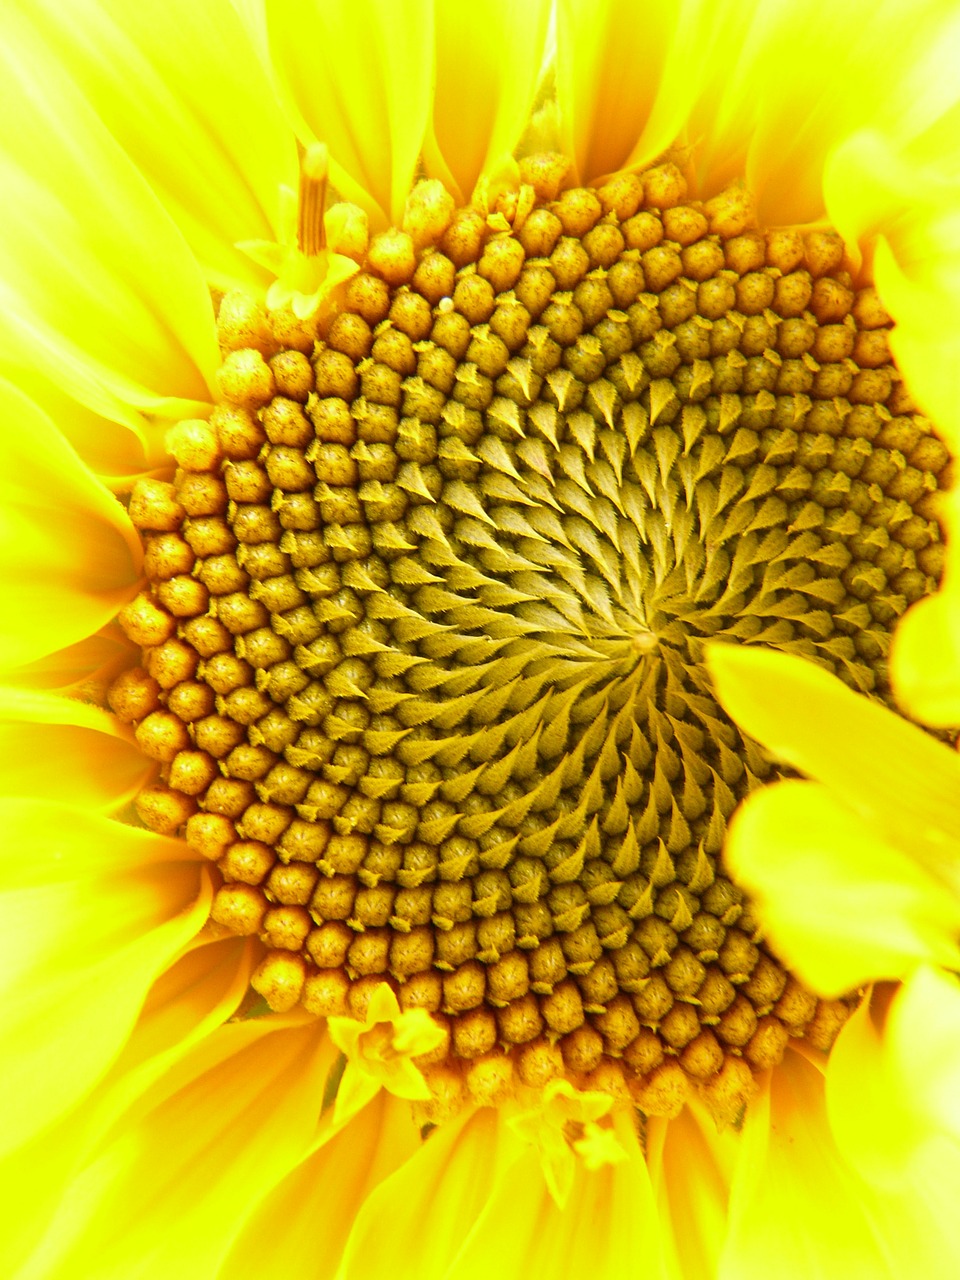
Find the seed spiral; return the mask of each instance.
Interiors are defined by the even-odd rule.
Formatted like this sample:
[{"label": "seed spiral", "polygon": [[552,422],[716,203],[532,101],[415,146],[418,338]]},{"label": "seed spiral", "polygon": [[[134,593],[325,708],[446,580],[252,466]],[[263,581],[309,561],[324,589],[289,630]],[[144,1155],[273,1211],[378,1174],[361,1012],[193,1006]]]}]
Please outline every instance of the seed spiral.
[{"label": "seed spiral", "polygon": [[272,1009],[362,1013],[373,986],[389,981],[404,1008],[426,1008],[448,1034],[423,1067],[441,1092],[466,1086],[483,1101],[514,1079],[533,1086],[559,1076],[631,1095],[650,1114],[675,1112],[690,1086],[739,1106],[756,1072],[779,1061],[790,1036],[827,1048],[851,1004],[817,1000],[774,959],[720,857],[726,823],[739,799],[778,770],[716,705],[701,657],[705,639],[772,646],[817,660],[859,691],[887,697],[885,661],[892,627],[908,605],[934,588],[943,563],[934,499],[947,480],[948,453],[913,407],[888,351],[889,322],[872,287],[856,287],[835,232],[755,231],[741,193],[691,203],[672,164],[595,189],[561,189],[551,157],[525,161],[523,198],[491,214],[426,199],[421,222],[378,236],[332,312],[307,323],[228,294],[219,308],[222,404],[170,433],[175,478],[138,483],[129,510],[144,539],[146,587],[121,618],[144,660],[115,683],[109,698],[161,775],[137,800],[148,826],[185,835],[223,874],[212,917],[231,931],[260,936],[267,950],[253,983]]}]

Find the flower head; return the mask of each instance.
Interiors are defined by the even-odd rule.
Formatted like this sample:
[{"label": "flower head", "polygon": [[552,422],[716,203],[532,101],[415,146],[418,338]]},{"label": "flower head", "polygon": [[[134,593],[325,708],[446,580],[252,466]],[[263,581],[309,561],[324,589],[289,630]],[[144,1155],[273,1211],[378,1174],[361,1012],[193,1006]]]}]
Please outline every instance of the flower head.
[{"label": "flower head", "polygon": [[[894,708],[946,725],[956,704],[950,447],[957,443],[956,90],[947,69],[959,32],[951,7],[561,3],[182,3],[132,10],[115,0],[46,1],[0,18],[0,172],[12,206],[0,253],[7,439],[0,572],[16,608],[4,644],[11,751],[4,767],[5,1090],[19,1102],[5,1138],[15,1226],[0,1247],[11,1275],[294,1275],[624,1273],[749,1280],[786,1249],[823,1272],[953,1274],[934,1190],[955,1190],[956,755]],[[870,1136],[882,1107],[895,1117],[889,1136]]]}]

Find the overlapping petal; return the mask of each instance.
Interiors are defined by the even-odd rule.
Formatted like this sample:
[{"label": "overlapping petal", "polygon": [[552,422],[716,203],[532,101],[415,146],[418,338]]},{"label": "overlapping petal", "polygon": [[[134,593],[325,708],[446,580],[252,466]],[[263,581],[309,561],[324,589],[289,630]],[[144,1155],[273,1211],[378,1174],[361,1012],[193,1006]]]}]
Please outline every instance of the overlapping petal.
[{"label": "overlapping petal", "polygon": [[[408,1105],[382,1091],[362,1111],[294,1169],[258,1206],[233,1246],[219,1273],[220,1280],[246,1280],[251,1272],[297,1275],[309,1259],[311,1280],[327,1280],[336,1273],[359,1206],[363,1205],[372,1192],[417,1152],[422,1141]],[[283,1222],[283,1232],[277,1232],[277,1222]]]},{"label": "overlapping petal", "polygon": [[16,604],[8,610],[0,638],[0,668],[32,661],[91,634],[109,621],[135,592],[140,552],[138,538],[123,507],[82,463],[49,417],[13,385],[0,381],[0,411],[7,426],[0,442],[0,595]]},{"label": "overlapping petal", "polygon": [[78,808],[46,801],[7,799],[1,802],[4,834],[0,875],[0,973],[5,1013],[0,1034],[3,1095],[17,1100],[4,1125],[0,1149],[4,1154],[52,1124],[87,1093],[122,1049],[151,985],[205,922],[213,892],[209,878],[192,860],[183,842],[163,839]]},{"label": "overlapping petal", "polygon": [[211,304],[203,276],[182,235],[140,173],[41,38],[16,12],[5,13],[0,60],[0,116],[17,122],[15,129],[5,129],[0,152],[0,182],[5,194],[5,224],[0,249],[0,325],[7,357],[39,370],[88,407],[113,420],[126,421],[131,409],[185,414],[205,402],[218,361]]},{"label": "overlapping petal", "polygon": [[960,1186],[960,1127],[957,1123],[958,1041],[960,1034],[960,998],[955,977],[922,967],[897,991],[879,988],[872,1001],[865,1001],[841,1033],[833,1050],[826,1082],[826,1100],[832,1131],[848,1162],[876,1192],[878,1205],[898,1224],[895,1243],[907,1272],[928,1277],[951,1277],[956,1264],[952,1238],[953,1209]]},{"label": "overlapping petal", "polygon": [[893,640],[890,663],[895,695],[907,713],[932,726],[950,728],[960,724],[960,553],[956,542],[960,530],[960,492],[955,487],[941,501],[941,519],[947,539],[946,563],[940,588],[935,594],[916,603],[901,621]]},{"label": "overlapping petal", "polygon": [[[589,1170],[581,1157],[576,1159],[569,1203],[560,1209],[550,1192],[535,1154],[528,1149],[517,1161],[485,1181],[492,1193],[474,1223],[461,1222],[464,1237],[443,1275],[450,1278],[493,1270],[505,1280],[524,1280],[539,1269],[548,1275],[593,1275],[599,1280],[614,1280],[623,1275],[625,1258],[638,1273],[655,1280],[665,1280],[669,1274],[663,1236],[653,1196],[650,1177],[629,1112],[618,1114],[616,1137],[628,1153],[624,1161]],[[451,1217],[457,1212],[452,1202],[447,1210]]]},{"label": "overlapping petal", "polygon": [[647,1122],[647,1154],[665,1236],[672,1249],[676,1276],[685,1280],[714,1280],[726,1237],[730,1187],[739,1150],[739,1134],[732,1128],[721,1129],[696,1103],[689,1103],[680,1115],[667,1121],[651,1120]]},{"label": "overlapping petal", "polygon": [[296,181],[296,152],[248,35],[229,0],[209,0],[201,5],[178,0],[158,6],[129,5],[117,0],[79,0],[66,7],[52,3],[17,3],[49,49],[54,49],[76,84],[171,213],[211,283],[225,289],[242,285],[261,289],[267,281],[235,242],[252,237],[275,238],[279,185]]},{"label": "overlapping petal", "polygon": [[573,158],[579,180],[587,182],[625,168],[641,167],[669,148],[681,132],[699,89],[699,71],[707,58],[720,24],[698,0],[669,0],[662,4],[639,7],[631,0],[616,0],[599,7],[588,0],[560,0],[557,12],[557,87],[564,152]]},{"label": "overlapping petal", "polygon": [[319,141],[330,148],[330,180],[341,197],[365,208],[374,224],[399,223],[417,164],[429,117],[434,62],[431,0],[358,0],[350,4],[331,5],[320,0],[292,0],[276,5],[260,0],[245,0],[238,5],[273,77],[273,86],[293,131],[303,146]]},{"label": "overlapping petal", "polygon": [[925,966],[913,976],[893,1003],[885,1032],[889,1065],[899,1087],[909,1099],[912,1112],[922,1117],[934,1132],[947,1132],[955,1143],[960,1143],[960,987],[955,973],[948,973]]},{"label": "overlapping petal", "polygon": [[945,583],[938,593],[917,603],[902,620],[895,637],[891,660],[898,695],[908,713],[933,726],[954,726],[960,723],[960,601],[954,581]]},{"label": "overlapping petal", "polygon": [[143,757],[124,728],[102,708],[53,693],[0,686],[0,794],[20,796],[73,805],[92,813],[115,814],[128,804],[152,772],[153,766]]},{"label": "overlapping petal", "polygon": [[911,850],[923,866],[955,884],[956,851],[960,848],[960,757],[943,744],[878,703],[852,691],[839,680],[811,662],[760,647],[711,645],[707,660],[720,701],[739,724],[783,762],[828,786],[840,802],[878,827],[896,846]]},{"label": "overlapping petal", "polygon": [[634,1132],[618,1130],[618,1136],[629,1148],[627,1161],[590,1172],[578,1160],[570,1199],[577,1212],[562,1211],[550,1195],[536,1149],[521,1142],[503,1115],[486,1108],[440,1125],[411,1159],[368,1197],[356,1217],[336,1280],[389,1273],[403,1280],[428,1274],[445,1280],[494,1272],[505,1280],[521,1280],[533,1273],[621,1275],[625,1257],[645,1276],[666,1277],[666,1263],[661,1253],[652,1189]]},{"label": "overlapping petal", "polygon": [[951,750],[880,705],[854,693],[812,663],[766,651],[713,646],[708,659],[720,699],[733,717],[779,758],[823,784],[784,782],[751,796],[734,817],[728,836],[726,857],[735,872],[757,896],[765,924],[780,953],[817,990],[832,997],[872,979],[903,977],[920,963],[960,964],[956,937],[960,923],[958,887],[960,839],[960,760]]},{"label": "overlapping petal", "polygon": [[[862,130],[845,141],[831,156],[823,180],[830,216],[849,244],[873,250],[873,277],[883,302],[897,323],[891,337],[891,348],[914,396],[955,450],[960,444],[960,304],[960,143],[960,109],[953,107],[929,133],[943,145],[932,145],[929,134],[902,146],[876,129]],[[960,23],[952,41],[954,64],[960,56]]]},{"label": "overlapping petal", "polygon": [[508,0],[484,0],[469,4],[446,4],[441,2],[435,5],[436,77],[430,129],[425,145],[427,167],[466,203],[483,173],[495,172],[512,154],[525,129],[544,64],[546,35],[552,6],[550,0],[534,0],[519,7]]},{"label": "overlapping petal", "polygon": [[823,187],[824,169],[836,147],[868,125],[901,140],[916,136],[957,99],[957,86],[949,74],[937,75],[935,68],[949,63],[943,51],[955,37],[956,9],[940,0],[929,0],[913,5],[855,0],[840,6],[825,0],[810,0],[802,5],[765,4],[705,6],[719,27],[707,61],[699,75],[698,102],[690,114],[687,137],[697,150],[694,162],[701,190],[707,195],[733,179],[744,178],[756,198],[760,223],[770,225],[812,222],[835,214]]},{"label": "overlapping petal", "polygon": [[27,396],[50,418],[84,463],[115,492],[121,492],[132,483],[132,478],[149,471],[166,468],[169,464],[163,446],[165,432],[169,425],[155,421],[126,406],[120,422],[106,418],[78,402],[69,390],[36,368],[29,369],[11,359],[0,357],[0,380],[11,383]]},{"label": "overlapping petal", "polygon": [[255,1019],[220,1027],[162,1075],[138,1105],[138,1117],[126,1121],[95,1161],[73,1182],[49,1233],[22,1273],[22,1280],[65,1274],[96,1275],[104,1280],[124,1280],[134,1274],[142,1280],[164,1280],[174,1273],[186,1280],[210,1280],[252,1211],[311,1149],[324,1087],[335,1052],[315,1019]]},{"label": "overlapping petal", "polygon": [[249,940],[229,938],[220,940],[198,939],[154,983],[124,1048],[103,1079],[63,1119],[0,1162],[0,1182],[4,1187],[7,1226],[0,1241],[0,1273],[13,1276],[55,1215],[66,1186],[112,1126],[136,1112],[152,1084],[235,1011],[246,991],[254,960],[253,947]]},{"label": "overlapping petal", "polygon": [[791,1052],[771,1075],[769,1086],[749,1107],[741,1136],[741,1150],[731,1191],[729,1232],[718,1274],[720,1280],[762,1280],[779,1271],[813,1280],[832,1280],[841,1275],[850,1280],[903,1280],[910,1253],[896,1251],[871,1191],[849,1168],[836,1148],[825,1117],[823,1073],[803,1056]]},{"label": "overlapping petal", "polygon": [[[466,1224],[474,1222],[482,1210],[499,1173],[516,1155],[516,1144],[509,1132],[499,1125],[494,1110],[484,1109],[442,1124],[420,1150],[370,1195],[356,1214],[336,1279],[347,1280],[353,1275],[390,1273],[408,1280],[397,1268],[406,1265],[408,1276],[432,1271],[442,1276],[448,1260],[455,1256],[462,1242]],[[429,1238],[420,1228],[425,1219],[430,1221]]]},{"label": "overlapping petal", "polygon": [[[844,1027],[834,1047],[826,1080],[826,1100],[832,1128],[838,1142],[865,1176],[881,1187],[897,1188],[909,1178],[911,1154],[927,1132],[913,1104],[922,1100],[911,1086],[917,1081],[896,1080],[891,1069],[890,1054],[884,1043],[891,1026],[893,1007],[918,979],[913,978],[899,990],[891,984],[881,984],[861,1004]],[[918,970],[918,976],[930,970]]]},{"label": "overlapping petal", "polygon": [[801,978],[824,996],[835,997],[878,978],[899,978],[926,961],[960,966],[960,950],[955,939],[960,925],[960,903],[952,891],[924,871],[905,852],[886,840],[882,832],[839,803],[828,789],[811,783],[783,782],[748,798],[732,821],[727,840],[727,861],[737,877],[754,895],[767,933],[777,951]]},{"label": "overlapping petal", "polygon": [[117,625],[112,625],[99,632],[24,666],[18,668],[16,674],[17,686],[22,689],[54,690],[65,696],[102,705],[110,685],[131,664],[131,647]]}]

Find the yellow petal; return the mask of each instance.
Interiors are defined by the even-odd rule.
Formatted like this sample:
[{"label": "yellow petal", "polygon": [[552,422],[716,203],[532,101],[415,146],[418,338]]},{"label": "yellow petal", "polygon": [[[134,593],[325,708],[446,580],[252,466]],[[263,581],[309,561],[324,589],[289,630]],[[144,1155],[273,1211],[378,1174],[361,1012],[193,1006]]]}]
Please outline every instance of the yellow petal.
[{"label": "yellow petal", "polygon": [[536,1149],[515,1137],[503,1116],[488,1108],[441,1125],[431,1133],[419,1151],[369,1196],[356,1217],[337,1276],[339,1280],[387,1274],[409,1280],[426,1275],[451,1278],[495,1275],[502,1280],[526,1280],[531,1276],[589,1275],[611,1280],[624,1274],[624,1259],[637,1274],[663,1275],[653,1195],[630,1115],[620,1113],[616,1135],[630,1159],[592,1171],[577,1159],[569,1207],[560,1211],[549,1193]]},{"label": "yellow petal", "polygon": [[[418,1151],[369,1195],[354,1219],[337,1275],[339,1280],[362,1276],[391,1275],[403,1280],[416,1274],[443,1275],[482,1209],[499,1168],[518,1156],[516,1140],[498,1124],[495,1111],[483,1108],[440,1125]],[[426,1221],[431,1225],[427,1234],[422,1227]]]},{"label": "yellow petal", "polygon": [[[371,1192],[406,1162],[422,1145],[409,1106],[383,1093],[288,1175],[255,1211],[218,1273],[219,1280],[248,1280],[251,1275],[300,1275],[306,1258],[312,1258],[312,1280],[324,1280],[335,1275],[352,1223]],[[390,1271],[396,1273],[396,1260]]]},{"label": "yellow petal", "polygon": [[640,11],[633,0],[612,0],[601,7],[589,0],[561,0],[557,12],[557,85],[564,151],[573,157],[579,179],[586,182],[623,168],[643,166],[672,145],[683,127],[698,87],[697,65],[711,38],[710,20],[698,25],[700,5],[684,7],[680,0],[644,6]]},{"label": "yellow petal", "polygon": [[891,1260],[890,1247],[897,1228],[896,1221],[884,1223],[875,1197],[845,1164],[836,1149],[826,1120],[821,1073],[801,1055],[790,1053],[771,1074],[769,1087],[748,1109],[741,1136],[739,1160],[731,1191],[729,1235],[719,1270],[719,1280],[769,1280],[770,1275],[793,1275],[808,1280],[901,1280],[910,1273]]},{"label": "yellow petal", "polygon": [[264,5],[263,0],[249,0],[241,7],[253,36],[265,43],[277,94],[289,121],[301,143],[324,142],[330,149],[330,181],[342,198],[363,207],[374,225],[399,224],[416,168],[429,115],[434,63],[432,5],[426,0],[354,0],[349,4],[331,4],[318,0],[287,0],[281,5]]},{"label": "yellow petal", "polygon": [[66,8],[50,0],[27,6],[31,23],[162,200],[203,267],[206,280],[224,289],[242,286],[261,289],[269,282],[236,247],[236,241],[257,237],[276,238],[277,195],[280,183],[295,183],[297,167],[294,139],[286,127],[248,35],[229,0],[173,0],[155,8],[108,0],[80,0]]},{"label": "yellow petal", "polygon": [[891,347],[911,393],[956,450],[960,444],[960,174],[960,110],[954,109],[930,134],[938,138],[947,130],[943,145],[930,150],[928,136],[903,149],[875,130],[861,131],[838,148],[827,165],[824,181],[829,214],[848,242],[869,252],[874,242],[873,276],[879,293],[896,324],[891,336]]},{"label": "yellow petal", "polygon": [[690,1102],[678,1116],[669,1120],[647,1120],[647,1152],[664,1236],[673,1246],[676,1273],[685,1280],[715,1280],[718,1263],[726,1236],[729,1191],[740,1138],[732,1128],[719,1133],[716,1124],[695,1102]]},{"label": "yellow petal", "polygon": [[960,845],[960,759],[955,752],[883,706],[847,688],[841,681],[806,660],[764,649],[715,644],[709,647],[707,660],[720,702],[738,723],[777,757],[801,772],[825,783],[840,801],[878,826],[890,841],[948,880],[955,879]]},{"label": "yellow petal", "polygon": [[885,1018],[881,999],[866,1001],[844,1027],[830,1056],[826,1097],[830,1121],[840,1150],[874,1188],[887,1220],[896,1225],[892,1236],[898,1256],[904,1259],[900,1273],[947,1280],[956,1273],[954,1210],[960,1189],[960,1110],[957,1105],[960,996],[955,978],[931,969],[920,969],[893,998]]},{"label": "yellow petal", "polygon": [[688,137],[698,148],[695,158],[705,193],[742,174],[757,198],[761,224],[805,223],[824,217],[823,181],[824,164],[834,148],[866,125],[882,128],[901,139],[913,137],[958,98],[950,60],[940,51],[955,39],[956,13],[952,6],[941,3],[876,5],[864,0],[838,5],[829,0],[808,0],[794,5],[753,2],[739,7],[750,24],[745,30],[732,14],[715,43],[711,62],[702,75],[702,95],[690,121]]},{"label": "yellow petal", "polygon": [[891,653],[891,670],[898,699],[910,714],[930,725],[947,727],[960,724],[960,603],[953,588],[944,590],[915,604],[898,624]]},{"label": "yellow petal", "polygon": [[939,503],[939,515],[947,537],[946,563],[939,592],[913,605],[897,625],[890,656],[891,681],[898,701],[911,716],[934,726],[950,727],[960,724],[960,490],[950,489]]},{"label": "yellow petal", "polygon": [[82,463],[47,416],[15,387],[0,381],[0,412],[8,426],[0,444],[0,595],[8,602],[5,624],[0,635],[0,666],[8,667],[31,661],[81,639],[106,624],[135,592],[140,554],[137,536],[122,506]]},{"label": "yellow petal", "polygon": [[246,991],[254,953],[249,939],[230,938],[191,947],[154,983],[128,1041],[113,1066],[78,1109],[0,1163],[0,1185],[4,1186],[6,1227],[0,1242],[0,1274],[12,1275],[35,1246],[55,1212],[67,1181],[103,1134],[155,1081],[204,1037],[233,1014]]},{"label": "yellow petal", "polygon": [[153,769],[116,719],[98,707],[46,692],[0,687],[0,787],[1,793],[70,804],[93,812],[115,813],[130,801]]},{"label": "yellow petal", "polygon": [[[890,989],[882,986],[873,1000],[868,996],[844,1026],[831,1052],[826,1097],[832,1130],[845,1154],[875,1183],[894,1188],[903,1182],[913,1147],[923,1140],[926,1132],[911,1105],[911,1086],[920,1082],[914,1079],[905,1087],[893,1078],[883,1047],[884,1002],[889,999]],[[920,969],[916,977],[930,970]]]},{"label": "yellow petal", "polygon": [[121,1102],[135,1096],[173,1060],[180,1059],[189,1048],[234,1014],[248,990],[248,979],[260,952],[253,941],[246,938],[211,939],[201,936],[191,941],[185,952],[153,984],[128,1042],[100,1089],[109,1097],[109,1110],[120,1111]]},{"label": "yellow petal", "polygon": [[120,487],[129,488],[131,478],[168,464],[163,445],[163,437],[169,425],[149,421],[131,409],[124,409],[121,422],[111,421],[90,410],[40,372],[0,359],[0,379],[11,382],[30,397],[53,422],[88,467],[111,487],[111,482],[120,480]]},{"label": "yellow petal", "polygon": [[955,975],[927,967],[919,970],[897,996],[892,1007],[886,1033],[891,1069],[901,1088],[906,1092],[913,1110],[937,1130],[949,1133],[955,1141],[960,1141],[960,988]]},{"label": "yellow petal", "polygon": [[44,373],[87,406],[111,420],[123,421],[125,406],[187,417],[206,401],[219,360],[211,304],[203,276],[178,229],[133,164],[38,36],[13,11],[5,8],[0,31],[0,184],[5,196],[4,236],[0,240],[0,325],[7,354]]},{"label": "yellow petal", "polygon": [[118,1129],[117,1135],[69,1188],[58,1215],[25,1275],[96,1275],[99,1280],[168,1280],[173,1274],[202,1280],[213,1275],[251,1213],[309,1150],[333,1053],[317,1019],[267,1017],[219,1027],[162,1077],[141,1104],[141,1114]]},{"label": "yellow petal", "polygon": [[436,5],[436,81],[431,131],[426,148],[428,171],[442,178],[463,203],[468,201],[481,174],[494,171],[504,158],[511,156],[527,124],[544,61],[545,42],[551,7],[549,0],[532,0],[517,7],[502,0],[456,0]]},{"label": "yellow petal", "polygon": [[16,676],[18,688],[53,691],[71,699],[101,704],[110,685],[131,663],[132,655],[129,643],[121,633],[118,625],[114,624],[104,630],[32,663],[18,668]]},{"label": "yellow petal", "polygon": [[589,1276],[601,1280],[621,1280],[626,1271],[641,1276],[660,1276],[665,1273],[661,1232],[646,1164],[639,1146],[633,1117],[621,1111],[616,1119],[616,1138],[628,1158],[591,1170],[582,1158],[575,1158],[571,1191],[566,1208],[560,1209],[545,1184],[537,1155],[529,1150],[492,1182],[489,1198],[477,1220],[469,1226],[460,1249],[450,1261],[448,1276],[494,1274],[501,1280],[526,1280],[531,1276]]},{"label": "yellow petal", "polygon": [[4,1016],[0,1030],[0,1089],[17,1104],[8,1110],[0,1139],[0,1149],[7,1152],[51,1124],[83,1098],[120,1051],[152,982],[205,921],[213,893],[208,874],[186,860],[185,846],[68,806],[32,801],[4,800],[0,922],[0,983],[3,989]]},{"label": "yellow petal", "polygon": [[922,962],[960,964],[960,951],[954,938],[960,926],[960,900],[820,785],[786,781],[753,794],[734,815],[727,838],[726,858],[737,879],[754,894],[772,945],[811,987],[831,998],[875,979],[900,977]]}]

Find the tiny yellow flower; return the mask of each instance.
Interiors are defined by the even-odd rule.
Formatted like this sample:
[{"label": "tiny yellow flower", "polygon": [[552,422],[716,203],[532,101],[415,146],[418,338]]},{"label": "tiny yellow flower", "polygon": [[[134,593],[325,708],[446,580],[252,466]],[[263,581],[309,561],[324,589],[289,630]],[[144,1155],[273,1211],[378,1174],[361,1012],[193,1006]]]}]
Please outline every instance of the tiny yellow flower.
[{"label": "tiny yellow flower", "polygon": [[444,1033],[423,1009],[400,1010],[395,993],[383,982],[372,991],[364,1020],[345,1017],[331,1017],[328,1021],[329,1034],[348,1061],[338,1090],[334,1116],[336,1124],[343,1123],[364,1106],[382,1088],[399,1098],[422,1102],[430,1097],[430,1090],[413,1059],[429,1053],[443,1041]]},{"label": "tiny yellow flower", "polygon": [[560,1209],[566,1208],[573,1185],[575,1160],[579,1157],[587,1169],[594,1170],[626,1160],[628,1156],[609,1124],[603,1125],[597,1122],[610,1114],[614,1099],[603,1093],[578,1091],[566,1079],[548,1084],[536,1106],[512,1118],[510,1125],[522,1139],[536,1148],[550,1194]]}]

